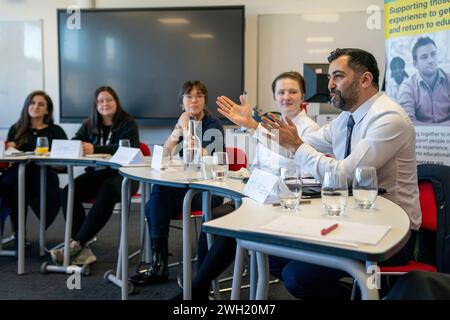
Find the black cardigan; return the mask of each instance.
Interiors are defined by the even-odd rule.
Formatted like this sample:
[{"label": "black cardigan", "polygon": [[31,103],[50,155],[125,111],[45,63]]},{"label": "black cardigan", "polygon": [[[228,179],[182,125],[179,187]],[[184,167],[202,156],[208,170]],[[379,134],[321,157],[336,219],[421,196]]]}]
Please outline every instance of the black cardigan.
[{"label": "black cardigan", "polygon": [[90,125],[88,121],[85,121],[80,128],[73,139],[91,143],[94,145],[94,153],[103,153],[114,154],[117,150],[119,146],[119,139],[129,139],[131,148],[140,148],[139,132],[137,122],[131,118],[126,120],[121,124],[119,128],[113,131],[108,145],[100,145],[100,134],[90,135]]}]

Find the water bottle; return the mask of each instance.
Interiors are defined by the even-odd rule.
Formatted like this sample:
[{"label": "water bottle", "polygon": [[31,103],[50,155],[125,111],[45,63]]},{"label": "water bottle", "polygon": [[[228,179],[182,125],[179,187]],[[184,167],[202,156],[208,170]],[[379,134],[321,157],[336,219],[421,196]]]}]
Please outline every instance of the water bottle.
[{"label": "water bottle", "polygon": [[184,169],[188,171],[200,171],[201,163],[201,142],[199,138],[196,134],[195,125],[195,119],[192,117],[190,117],[189,122],[188,129],[183,139],[183,161]]}]

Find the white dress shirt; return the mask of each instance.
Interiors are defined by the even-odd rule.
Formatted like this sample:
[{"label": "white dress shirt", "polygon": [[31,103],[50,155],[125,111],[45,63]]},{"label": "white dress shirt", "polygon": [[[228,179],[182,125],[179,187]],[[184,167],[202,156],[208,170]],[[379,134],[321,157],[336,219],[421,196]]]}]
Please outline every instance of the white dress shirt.
[{"label": "white dress shirt", "polygon": [[[414,127],[406,112],[396,103],[385,94],[379,93],[372,97],[351,114],[356,122],[352,133],[351,148],[351,154],[345,159],[347,124],[351,112],[343,112],[336,118],[316,132],[310,133],[304,137],[305,143],[298,148],[295,154],[296,163],[314,175],[316,179],[322,181],[326,171],[340,170],[345,172],[351,181],[355,168],[359,166],[372,166],[377,169],[378,183],[380,188],[384,188],[390,193],[386,197],[403,208],[409,216],[411,223],[411,229],[417,230],[421,222],[421,214],[417,178],[417,169],[415,149],[416,136]],[[334,154],[335,158],[326,157],[325,154]]]},{"label": "white dress shirt", "polygon": [[[258,168],[278,175],[279,168],[295,167],[296,165],[293,159],[293,155],[283,148],[277,143],[272,142],[263,134],[269,132],[259,124],[253,136],[258,141],[255,162]],[[295,118],[291,119],[296,126],[299,136],[302,137],[311,132],[316,131],[321,127],[309,117],[303,109]],[[302,172],[302,176],[306,174],[306,172]]]}]

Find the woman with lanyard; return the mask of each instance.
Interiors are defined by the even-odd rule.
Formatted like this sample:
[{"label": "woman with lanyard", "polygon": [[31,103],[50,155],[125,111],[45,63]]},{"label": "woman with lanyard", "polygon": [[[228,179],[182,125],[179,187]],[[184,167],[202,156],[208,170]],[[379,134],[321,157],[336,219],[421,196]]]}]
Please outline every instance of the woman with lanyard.
[{"label": "woman with lanyard", "polygon": [[[109,168],[95,168],[87,167],[85,173],[75,178],[75,190],[73,208],[72,240],[70,242],[70,256],[72,261],[78,256],[78,260],[83,259],[78,264],[88,264],[94,262],[96,258],[91,249],[85,244],[97,235],[111,217],[115,204],[121,200],[121,185],[122,179],[117,170]],[[137,124],[133,118],[122,109],[116,92],[110,87],[106,86],[96,89],[91,117],[85,120],[75,136],[74,140],[82,140],[83,156],[102,153],[114,154],[119,146],[119,139],[129,139],[131,148],[139,148],[139,134]],[[63,249],[52,249],[50,253],[54,263],[62,265],[64,254]],[[86,216],[82,203],[95,198],[95,202]],[[63,191],[63,210],[66,215],[68,188],[67,185]],[[138,183],[132,183],[132,194],[138,190]]]},{"label": "woman with lanyard", "polygon": [[[50,146],[53,139],[67,139],[65,132],[61,127],[53,123],[53,104],[51,98],[43,91],[34,91],[28,95],[24,103],[19,120],[10,128],[7,137],[6,148],[14,148],[25,152],[34,151],[36,147],[36,142],[38,137],[47,137]],[[0,197],[4,198],[3,208],[10,208],[13,227],[15,232],[17,232],[18,206],[17,200],[18,188],[18,164],[14,164],[3,172],[0,178]],[[46,214],[46,228],[52,223],[61,207],[59,181],[56,171],[49,167],[47,171],[47,176],[46,201],[47,205]],[[39,217],[40,213],[39,207],[40,203],[40,168],[32,162],[26,166],[26,205],[32,207],[34,213]]]}]

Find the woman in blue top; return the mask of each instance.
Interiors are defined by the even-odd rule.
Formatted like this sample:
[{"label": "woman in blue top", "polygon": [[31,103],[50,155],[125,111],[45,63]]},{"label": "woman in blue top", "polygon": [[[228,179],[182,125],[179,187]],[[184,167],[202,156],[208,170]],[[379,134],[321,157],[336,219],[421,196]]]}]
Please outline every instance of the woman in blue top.
[{"label": "woman in blue top", "polygon": [[[50,147],[53,139],[68,139],[64,130],[53,122],[53,104],[51,98],[43,91],[34,91],[28,95],[24,103],[19,120],[9,129],[6,147],[11,147],[26,152],[35,150],[37,137],[47,137]],[[17,202],[18,186],[18,164],[14,164],[3,172],[0,178],[0,196],[5,200],[5,206],[11,208],[12,211],[11,218],[14,230],[17,232],[18,206]],[[46,200],[47,205],[46,214],[46,228],[52,223],[61,207],[59,181],[56,171],[49,167],[47,171],[47,177]],[[32,162],[26,166],[26,182],[25,186],[26,200],[26,205],[32,207],[34,213],[39,217],[40,215],[40,168]]]},{"label": "woman in blue top", "polygon": [[[137,275],[132,277],[131,280],[134,284],[141,285],[164,281],[168,279],[168,268],[167,264],[168,252],[168,237],[170,220],[178,215],[182,212],[183,198],[188,189],[154,185],[151,192],[150,199],[146,206],[146,214],[150,233],[152,248],[152,260],[148,266],[146,271]],[[183,84],[179,94],[179,101],[184,111],[180,117],[172,133],[167,140],[164,146],[173,154],[179,149],[176,147],[182,145],[183,137],[183,131],[187,131],[189,117],[194,117],[196,121],[201,122],[201,135],[197,132],[202,142],[202,150],[204,155],[208,154],[212,154],[216,151],[220,152],[225,149],[223,141],[224,133],[223,126],[219,119],[210,114],[206,107],[208,99],[208,95],[206,87],[201,81],[188,81]],[[201,196],[195,196],[192,205],[192,210],[201,210]],[[217,197],[213,197],[212,202],[212,207],[220,205],[224,199]]]}]

